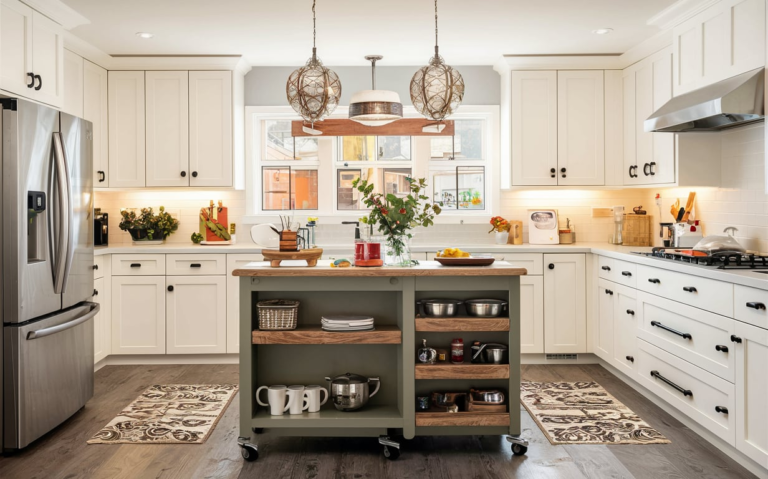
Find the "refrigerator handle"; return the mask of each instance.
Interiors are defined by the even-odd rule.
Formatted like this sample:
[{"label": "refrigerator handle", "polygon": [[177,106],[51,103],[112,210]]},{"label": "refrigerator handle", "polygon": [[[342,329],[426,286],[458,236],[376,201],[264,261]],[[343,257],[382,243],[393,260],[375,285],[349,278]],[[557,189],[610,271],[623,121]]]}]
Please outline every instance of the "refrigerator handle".
[{"label": "refrigerator handle", "polygon": [[40,338],[61,332],[76,326],[95,316],[100,310],[100,306],[98,303],[90,302],[85,302],[84,305],[88,305],[91,309],[83,315],[65,323],[54,326],[51,327],[29,332],[26,339],[31,340]]},{"label": "refrigerator handle", "polygon": [[54,241],[56,245],[54,259],[54,293],[59,294],[66,292],[67,278],[71,259],[70,244],[72,213],[70,200],[69,179],[61,134],[57,132],[53,134],[53,147],[55,171],[57,186],[57,207],[58,221],[54,221]]}]

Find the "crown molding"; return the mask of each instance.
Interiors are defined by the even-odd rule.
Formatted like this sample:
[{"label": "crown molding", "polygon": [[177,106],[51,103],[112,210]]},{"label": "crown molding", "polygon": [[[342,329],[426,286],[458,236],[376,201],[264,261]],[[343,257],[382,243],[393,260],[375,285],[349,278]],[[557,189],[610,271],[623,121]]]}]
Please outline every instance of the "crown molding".
[{"label": "crown molding", "polygon": [[649,19],[646,23],[650,26],[655,26],[663,30],[668,30],[691,18],[722,0],[678,0],[678,1]]},{"label": "crown molding", "polygon": [[621,69],[620,58],[621,54],[585,54],[563,55],[505,55],[494,65],[494,69],[499,72],[506,70],[558,70],[579,69],[588,70],[592,69],[597,70],[604,70]]},{"label": "crown molding", "polygon": [[620,56],[621,69],[626,68],[657,52],[669,47],[673,44],[673,37],[671,29],[667,29],[657,33],[652,37],[633,47]]},{"label": "crown molding", "polygon": [[71,31],[63,31],[64,48],[107,70],[111,69],[112,63],[112,57],[108,54],[95,47],[89,43],[76,36]]},{"label": "crown molding", "polygon": [[61,25],[67,30],[74,28],[81,25],[90,24],[90,20],[59,0],[22,0],[20,1],[33,9],[49,18],[55,22]]},{"label": "crown molding", "polygon": [[109,70],[214,70],[249,71],[250,67],[241,55],[113,55]]}]

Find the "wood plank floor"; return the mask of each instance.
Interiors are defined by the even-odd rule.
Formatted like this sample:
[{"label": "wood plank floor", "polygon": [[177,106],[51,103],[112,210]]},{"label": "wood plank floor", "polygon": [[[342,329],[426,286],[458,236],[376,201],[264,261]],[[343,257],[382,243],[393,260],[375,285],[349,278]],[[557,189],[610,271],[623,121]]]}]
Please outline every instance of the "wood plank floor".
[{"label": "wood plank floor", "polygon": [[108,366],[96,372],[95,395],[86,407],[58,428],[17,455],[0,458],[0,479],[95,478],[318,478],[411,478],[426,479],[449,478],[539,478],[742,479],[754,476],[600,366],[523,366],[523,379],[535,381],[561,380],[566,381],[595,380],[673,442],[669,445],[552,446],[522,407],[523,435],[531,442],[527,456],[514,457],[502,436],[416,438],[403,444],[403,456],[397,461],[385,460],[375,439],[282,438],[259,435],[260,459],[252,463],[243,462],[237,445],[239,395],[233,401],[205,445],[86,445],[86,441],[147,387],[153,384],[193,384],[238,382],[237,365],[181,365],[177,366]]}]

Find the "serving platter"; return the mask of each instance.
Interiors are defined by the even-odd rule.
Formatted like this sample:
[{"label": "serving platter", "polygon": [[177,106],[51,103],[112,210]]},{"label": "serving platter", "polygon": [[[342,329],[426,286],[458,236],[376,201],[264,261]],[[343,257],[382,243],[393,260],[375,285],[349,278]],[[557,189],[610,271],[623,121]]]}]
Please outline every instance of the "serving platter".
[{"label": "serving platter", "polygon": [[491,256],[471,256],[469,257],[452,258],[446,257],[435,257],[434,260],[445,266],[485,266],[493,264],[495,260],[495,258]]}]

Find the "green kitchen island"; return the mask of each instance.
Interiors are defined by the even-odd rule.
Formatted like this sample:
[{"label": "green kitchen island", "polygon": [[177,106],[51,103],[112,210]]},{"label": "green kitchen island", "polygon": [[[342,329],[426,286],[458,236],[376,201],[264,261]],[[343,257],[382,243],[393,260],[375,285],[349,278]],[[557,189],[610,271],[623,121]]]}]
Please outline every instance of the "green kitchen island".
[{"label": "green kitchen island", "polygon": [[[273,269],[266,263],[250,263],[232,274],[240,278],[240,435],[238,442],[247,461],[258,458],[257,435],[265,433],[287,436],[375,437],[383,447],[385,458],[396,459],[400,454],[399,435],[407,439],[424,435],[506,435],[515,454],[525,454],[528,444],[520,435],[520,278],[527,270],[504,262],[497,262],[489,266],[445,267],[436,262],[424,262],[414,267],[332,268],[326,264],[313,267],[284,265]],[[258,405],[255,398],[256,388],[266,385],[327,385],[325,379],[347,373],[380,378],[380,390],[362,409],[346,412],[336,410],[331,397],[316,413],[271,415],[268,408]],[[467,391],[471,388],[506,391],[506,412],[474,412],[416,411],[416,396],[430,396],[433,391],[451,392]],[[462,307],[458,316],[443,318],[421,317],[417,308],[416,301],[430,298],[453,299],[497,299],[509,302],[508,314],[492,318],[467,317]],[[292,330],[260,331],[256,302],[271,299],[300,300],[297,329]],[[465,339],[465,364],[446,363],[418,364],[415,356],[424,338],[431,347],[449,347],[456,336]],[[321,316],[332,314],[371,315],[375,320],[375,331],[329,332],[321,330]],[[470,346],[474,340],[509,344],[509,364],[470,364]]]}]

